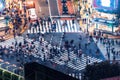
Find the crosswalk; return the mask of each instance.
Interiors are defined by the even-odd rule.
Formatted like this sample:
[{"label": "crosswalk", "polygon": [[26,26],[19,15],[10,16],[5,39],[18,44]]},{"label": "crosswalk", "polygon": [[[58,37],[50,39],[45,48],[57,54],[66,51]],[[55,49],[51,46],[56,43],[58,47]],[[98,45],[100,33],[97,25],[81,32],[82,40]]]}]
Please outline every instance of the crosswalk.
[{"label": "crosswalk", "polygon": [[[81,56],[81,61],[80,58],[76,57],[78,56],[72,52],[70,54],[70,59],[72,60],[68,61],[68,63],[66,65],[71,68],[77,70],[82,71],[80,70],[86,69],[84,68],[88,65],[87,64],[91,64],[95,62],[101,62],[103,61],[94,57],[88,56],[87,57],[83,54],[82,58]],[[65,65],[65,59],[66,61],[68,57],[66,56],[68,56],[67,53],[65,53],[61,55],[61,58],[56,58],[58,57],[54,58],[54,62],[57,64],[61,65]],[[87,62],[87,60],[89,60],[88,63]],[[62,59],[62,60],[59,59],[63,58]]]},{"label": "crosswalk", "polygon": [[[68,67],[70,67],[76,70],[80,70],[78,71],[85,69],[85,67],[88,65],[86,64],[91,64],[96,62],[100,62],[103,61],[94,57],[86,56],[88,57],[82,57],[82,59],[80,61],[79,59],[75,61],[77,62],[75,63],[72,61],[71,60],[68,64]],[[87,60],[91,60],[90,61],[87,63]],[[72,57],[76,58],[73,56],[72,56]],[[72,55],[73,55],[73,54],[72,53]]]},{"label": "crosswalk", "polygon": [[69,76],[71,76],[80,80],[81,80],[81,73],[69,73]]},{"label": "crosswalk", "polygon": [[[76,55],[78,54],[75,54],[72,50],[69,54],[69,56],[70,60],[66,63],[66,62],[68,59],[68,52],[66,51],[62,53],[61,52],[59,56],[54,56],[54,58],[49,60],[57,64],[61,65],[65,65],[73,69],[80,71],[84,69],[85,69],[85,67],[89,64],[93,64],[91,63],[99,62],[97,63],[104,61],[102,60],[94,57],[88,56],[87,56],[84,54],[83,53],[81,58],[80,58]],[[39,58],[41,58],[43,61],[44,57],[43,52],[42,53],[41,49],[39,49],[39,55],[35,54],[32,56]],[[37,41],[36,44],[37,45],[38,45]],[[40,57],[38,56],[41,55]],[[44,41],[43,43],[45,43]]]},{"label": "crosswalk", "polygon": [[[54,56],[54,58],[49,60],[55,63],[61,65],[65,65],[73,69],[80,71],[84,69],[85,69],[85,67],[89,64],[91,64],[97,62],[102,62],[103,60],[93,57],[89,56],[86,56],[84,53],[80,59],[73,51],[69,53],[69,57],[70,59],[66,64],[66,62],[68,59],[68,55],[67,51],[64,52],[59,55],[59,58],[58,56]],[[42,50],[41,52],[41,48],[40,47],[39,52],[38,54],[33,54],[34,57],[41,58],[43,60],[44,60],[44,56]],[[37,45],[38,45],[37,41],[36,44]],[[40,55],[42,56],[39,56]]]},{"label": "crosswalk", "polygon": [[[66,62],[68,59],[68,52],[66,51],[65,50],[62,54],[61,52],[59,56],[54,56],[54,58],[52,59],[48,59],[51,61],[57,64],[62,65],[66,65],[66,66],[71,68],[75,70],[82,71],[80,70],[86,69],[84,68],[88,65],[87,64],[91,64],[95,62],[102,62],[102,60],[100,59],[94,58],[96,57],[86,56],[84,53],[81,58],[82,59],[78,58],[77,54],[75,54],[72,50],[69,54],[69,56],[70,60],[66,63]],[[32,56],[35,56],[33,57],[38,58],[42,60],[43,62],[44,60],[44,54],[47,54],[42,52],[42,47],[40,46],[38,41],[37,41],[35,42],[34,43],[34,44],[39,51],[37,52],[39,53],[33,53]],[[77,77],[76,78],[78,77],[80,80],[81,75],[76,74],[72,73],[68,74],[73,77]],[[8,44],[5,46],[12,45],[12,41],[13,42],[15,41],[12,39],[6,42],[3,42]],[[22,42],[23,42],[23,37],[17,37],[17,41]],[[50,44],[46,41],[43,42],[44,45],[47,45]],[[30,44],[32,40],[31,39],[27,39],[27,40]],[[1,45],[6,45],[2,43],[3,44],[0,44]],[[87,63],[88,59],[90,61]],[[76,76],[77,75],[79,76]]]},{"label": "crosswalk", "polygon": [[76,20],[74,24],[72,21],[73,20],[62,20],[58,19],[54,21],[56,22],[54,24],[47,21],[43,21],[42,25],[40,22],[39,26],[35,27],[33,26],[29,28],[27,32],[28,34],[39,33],[44,33],[48,32],[46,33],[53,32],[80,32],[80,28],[78,24],[77,25],[77,21]]}]

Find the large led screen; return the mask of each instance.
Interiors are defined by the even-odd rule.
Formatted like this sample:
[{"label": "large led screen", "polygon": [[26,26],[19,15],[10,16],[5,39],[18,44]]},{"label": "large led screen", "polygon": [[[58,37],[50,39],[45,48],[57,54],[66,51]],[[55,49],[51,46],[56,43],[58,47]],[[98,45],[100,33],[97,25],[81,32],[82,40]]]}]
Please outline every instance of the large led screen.
[{"label": "large led screen", "polygon": [[4,0],[0,0],[0,11],[1,11],[5,8],[5,4]]},{"label": "large led screen", "polygon": [[110,11],[115,12],[118,8],[118,2],[119,4],[118,0],[93,0],[93,6],[97,9],[101,11],[103,11],[110,12],[108,11],[112,12]]}]

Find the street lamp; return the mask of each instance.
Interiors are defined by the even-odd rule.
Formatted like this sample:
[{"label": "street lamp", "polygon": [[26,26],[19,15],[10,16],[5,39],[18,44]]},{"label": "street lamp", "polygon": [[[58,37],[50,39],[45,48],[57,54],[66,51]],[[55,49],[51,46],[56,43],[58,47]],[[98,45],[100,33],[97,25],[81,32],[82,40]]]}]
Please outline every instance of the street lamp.
[{"label": "street lamp", "polygon": [[86,15],[87,21],[87,26],[86,27],[88,33],[88,29],[89,21],[89,15],[87,11]]}]

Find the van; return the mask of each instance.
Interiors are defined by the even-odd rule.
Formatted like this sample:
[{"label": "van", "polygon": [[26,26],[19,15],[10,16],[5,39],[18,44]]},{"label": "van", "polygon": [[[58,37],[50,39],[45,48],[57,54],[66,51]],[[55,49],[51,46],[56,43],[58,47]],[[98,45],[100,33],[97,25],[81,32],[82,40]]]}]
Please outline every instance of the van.
[{"label": "van", "polygon": [[37,16],[35,8],[30,8],[32,9],[28,9],[28,17],[30,17],[30,20],[37,20]]}]

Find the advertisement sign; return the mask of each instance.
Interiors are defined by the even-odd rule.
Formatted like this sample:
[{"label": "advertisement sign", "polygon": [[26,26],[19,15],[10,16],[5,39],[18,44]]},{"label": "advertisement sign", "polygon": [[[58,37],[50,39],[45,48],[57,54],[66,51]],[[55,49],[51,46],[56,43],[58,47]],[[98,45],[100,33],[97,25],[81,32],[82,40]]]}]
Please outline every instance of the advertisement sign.
[{"label": "advertisement sign", "polygon": [[116,13],[118,9],[119,4],[118,0],[93,0],[93,7],[97,9],[98,11],[107,12],[109,13],[110,12]]},{"label": "advertisement sign", "polygon": [[35,2],[33,1],[26,1],[24,4],[26,5],[24,7],[28,8],[26,9],[35,8]]},{"label": "advertisement sign", "polygon": [[4,0],[0,0],[0,11],[1,11],[5,8],[5,4]]},{"label": "advertisement sign", "polygon": [[95,22],[96,22],[107,25],[118,25],[119,22],[118,21],[113,19],[114,20],[109,20],[100,18],[96,18],[92,20]]}]

